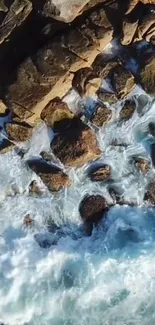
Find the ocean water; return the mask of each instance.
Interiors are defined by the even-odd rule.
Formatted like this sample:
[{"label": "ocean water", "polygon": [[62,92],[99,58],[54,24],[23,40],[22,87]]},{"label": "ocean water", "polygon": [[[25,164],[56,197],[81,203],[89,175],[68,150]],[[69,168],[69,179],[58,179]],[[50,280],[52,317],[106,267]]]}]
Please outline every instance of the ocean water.
[{"label": "ocean water", "polygon": [[[37,176],[26,167],[26,159],[38,156],[40,151],[44,150],[48,151],[53,134],[43,122],[37,127],[31,141],[20,146],[27,152],[22,160],[16,152],[12,151],[0,156],[0,322],[11,325],[155,325],[155,209],[143,203],[143,198],[147,183],[155,177],[155,171],[152,165],[149,173],[145,176],[135,169],[130,162],[133,156],[145,157],[150,160],[150,146],[154,141],[153,137],[148,134],[148,123],[155,121],[155,102],[137,86],[130,96],[135,98],[137,107],[133,116],[129,121],[120,123],[119,118],[122,103],[109,107],[112,111],[112,118],[105,128],[94,129],[102,155],[100,161],[109,164],[112,169],[112,177],[114,185],[123,193],[125,200],[135,202],[139,206],[115,206],[110,209],[106,220],[100,222],[93,232],[91,237],[85,236],[78,210],[79,203],[85,194],[102,194],[110,204],[112,200],[108,192],[107,183],[92,183],[87,176],[89,165],[76,170],[73,168],[64,170],[71,176],[72,186],[53,195],[48,190]],[[33,179],[37,179],[43,191],[42,197],[33,197],[28,195],[28,186]],[[79,109],[80,105],[78,97],[73,92],[65,99],[73,110]],[[29,229],[24,226],[23,221],[24,217],[28,212],[34,220],[33,227]],[[87,99],[86,121],[91,127],[88,117],[94,106],[94,100]],[[114,147],[111,143],[113,139],[126,143],[128,147]],[[51,243],[51,247],[43,248],[42,243],[46,240]],[[60,161],[54,161],[60,165]]]}]

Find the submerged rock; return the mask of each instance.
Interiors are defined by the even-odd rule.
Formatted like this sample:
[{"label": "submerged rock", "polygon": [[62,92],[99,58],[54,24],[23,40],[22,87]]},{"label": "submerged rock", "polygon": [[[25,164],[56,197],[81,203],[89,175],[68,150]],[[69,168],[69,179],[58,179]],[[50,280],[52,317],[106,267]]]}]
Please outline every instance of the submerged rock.
[{"label": "submerged rock", "polygon": [[110,179],[111,175],[111,167],[108,165],[103,165],[105,166],[97,167],[90,172],[89,176],[92,181],[106,181]]},{"label": "submerged rock", "polygon": [[155,123],[151,122],[150,122],[148,126],[149,132],[154,138],[155,136]]},{"label": "submerged rock", "polygon": [[105,198],[100,195],[86,195],[82,200],[79,206],[79,209],[80,215],[85,225],[89,226],[90,225],[97,224],[105,215],[108,210],[108,206],[106,201]]},{"label": "submerged rock", "polygon": [[60,159],[63,164],[70,167],[79,167],[87,163],[100,157],[101,152],[98,147],[96,137],[94,132],[86,125],[78,119],[74,119],[71,124],[70,127],[60,133],[60,134],[56,135],[51,144],[51,148],[56,157]]},{"label": "submerged rock", "polygon": [[42,192],[39,186],[38,185],[37,181],[34,180],[30,183],[29,188],[29,194],[35,194],[40,196],[41,194],[42,196]]},{"label": "submerged rock", "polygon": [[147,187],[146,192],[144,197],[144,201],[145,200],[149,201],[152,205],[155,205],[155,181],[152,181]]},{"label": "submerged rock", "polygon": [[136,104],[134,100],[130,99],[128,100],[126,100],[123,106],[123,107],[120,112],[120,119],[127,120],[131,118],[134,113],[136,108]]},{"label": "submerged rock", "polygon": [[30,214],[27,214],[24,218],[24,225],[28,226],[26,227],[32,226],[32,225],[34,221],[31,217]]},{"label": "submerged rock", "polygon": [[121,40],[121,44],[124,45],[129,45],[133,40],[138,27],[139,19],[135,19],[134,21],[128,20],[130,19],[126,17],[123,21],[122,28],[123,36]]},{"label": "submerged rock", "polygon": [[11,122],[13,123],[6,123],[6,126],[5,126],[7,134],[8,134],[9,138],[14,140],[18,142],[25,141],[29,140],[30,139],[32,135],[33,129],[29,124],[25,123],[15,122]]},{"label": "submerged rock", "polygon": [[91,121],[95,126],[100,127],[105,126],[111,118],[112,116],[112,111],[109,109],[104,105],[99,107],[96,110],[95,114],[92,116]]},{"label": "submerged rock", "polygon": [[61,169],[56,166],[49,164],[46,162],[42,160],[30,160],[27,162],[29,167],[38,175],[49,190],[50,191],[58,191],[63,188],[65,187],[69,187],[71,184],[71,182],[69,178]]},{"label": "submerged rock", "polygon": [[134,162],[136,167],[140,172],[141,170],[141,173],[145,175],[150,169],[150,162],[147,160],[142,158],[134,157]]},{"label": "submerged rock", "polygon": [[55,132],[59,132],[63,129],[67,127],[70,123],[70,121],[74,118],[74,114],[70,111],[66,103],[62,102],[60,98],[56,97],[48,103],[42,111],[41,114],[41,119],[48,125],[46,126],[52,127]]}]

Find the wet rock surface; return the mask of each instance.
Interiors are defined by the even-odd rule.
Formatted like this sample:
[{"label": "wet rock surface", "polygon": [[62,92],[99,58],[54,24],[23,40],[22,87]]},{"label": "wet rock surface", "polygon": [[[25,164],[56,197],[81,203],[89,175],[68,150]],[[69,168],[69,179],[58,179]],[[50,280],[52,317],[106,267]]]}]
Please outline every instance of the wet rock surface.
[{"label": "wet rock surface", "polygon": [[33,129],[31,126],[26,123],[14,122],[10,123],[7,123],[5,127],[9,138],[15,141],[20,142],[26,141],[30,139],[32,135]]},{"label": "wet rock surface", "polygon": [[29,188],[29,194],[31,195],[35,195],[39,196],[42,195],[42,191],[40,187],[37,182],[37,181],[34,180],[30,183]]},{"label": "wet rock surface", "polygon": [[144,60],[140,73],[140,80],[141,84],[145,91],[151,95],[155,95],[155,61],[155,56],[153,55],[150,56],[150,57],[145,60]]},{"label": "wet rock surface", "polygon": [[78,119],[74,119],[69,127],[65,130],[60,133],[61,134],[56,135],[51,144],[51,148],[56,157],[60,159],[60,160],[65,166],[74,167],[79,167],[89,162],[98,158],[101,153],[98,146],[95,134],[88,126]]},{"label": "wet rock surface", "polygon": [[112,111],[109,109],[104,105],[105,106],[98,107],[96,110],[95,114],[92,116],[91,121],[95,126],[100,127],[105,126],[111,118],[112,116]]},{"label": "wet rock surface", "polygon": [[134,113],[136,108],[136,104],[134,100],[130,99],[131,100],[126,100],[123,106],[123,107],[120,112],[120,119],[125,120],[127,120],[131,118]]},{"label": "wet rock surface", "polygon": [[92,181],[100,182],[101,181],[106,181],[110,179],[111,175],[111,167],[108,165],[103,166],[94,168],[93,169],[89,174],[89,176]]}]

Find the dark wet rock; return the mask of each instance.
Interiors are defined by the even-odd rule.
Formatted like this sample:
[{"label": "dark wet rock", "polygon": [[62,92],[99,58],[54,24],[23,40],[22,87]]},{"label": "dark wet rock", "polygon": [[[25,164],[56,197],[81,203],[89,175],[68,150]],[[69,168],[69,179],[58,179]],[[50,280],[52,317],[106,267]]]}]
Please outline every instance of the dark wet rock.
[{"label": "dark wet rock", "polygon": [[147,187],[146,192],[144,198],[144,200],[148,201],[152,204],[155,205],[155,181],[152,181]]},{"label": "dark wet rock", "polygon": [[138,170],[143,174],[145,175],[150,169],[150,161],[146,159],[137,157],[134,157],[133,160],[134,160],[134,164],[137,169]]},{"label": "dark wet rock", "polygon": [[72,87],[78,92],[80,96],[84,95],[86,91],[86,86],[88,82],[96,77],[96,75],[92,69],[88,67],[87,67],[79,69],[75,73],[72,82]]},{"label": "dark wet rock", "polygon": [[59,99],[61,98],[55,98],[49,102],[45,107],[41,113],[41,119],[48,125],[46,126],[52,127],[55,132],[59,132],[63,129],[67,127],[70,123],[70,121],[74,118],[74,114],[70,111],[66,103],[63,102]]},{"label": "dark wet rock", "polygon": [[32,226],[34,221],[33,220],[30,215],[31,214],[27,214],[24,218],[24,225],[26,225],[28,227]]},{"label": "dark wet rock", "polygon": [[105,214],[108,210],[108,206],[106,201],[105,198],[100,195],[88,195],[84,197],[80,204],[79,209],[80,215],[84,223],[91,224],[97,224],[105,215]]},{"label": "dark wet rock", "polygon": [[48,248],[52,246],[53,243],[54,245],[53,241],[47,238],[41,238],[43,237],[38,234],[35,234],[34,237],[36,241],[39,245],[41,248]]},{"label": "dark wet rock", "polygon": [[25,141],[29,140],[30,139],[32,135],[33,129],[31,126],[26,123],[13,122],[11,123],[6,123],[6,126],[5,126],[7,134],[8,134],[9,138],[13,140],[18,142]]},{"label": "dark wet rock", "polygon": [[155,167],[155,144],[154,142],[151,146],[151,157],[153,166]]},{"label": "dark wet rock", "polygon": [[153,55],[150,56],[144,61],[142,67],[141,66],[140,77],[140,82],[145,91],[151,95],[155,96],[155,56]]},{"label": "dark wet rock", "polygon": [[92,116],[91,121],[95,126],[100,127],[104,126],[108,123],[112,116],[112,111],[109,109],[104,105],[105,106],[101,106],[97,108],[95,114]]},{"label": "dark wet rock", "polygon": [[29,194],[34,194],[39,196],[42,195],[42,191],[38,184],[36,180],[34,180],[30,183],[29,188]]},{"label": "dark wet rock", "polygon": [[123,106],[123,107],[120,112],[120,119],[126,120],[130,119],[133,115],[135,111],[136,107],[136,104],[134,100],[130,99],[128,100],[126,100]]},{"label": "dark wet rock", "polygon": [[97,95],[99,99],[100,100],[104,102],[106,102],[111,105],[112,104],[116,103],[118,100],[118,99],[115,93],[110,93],[105,91],[101,89],[100,88],[97,92]]},{"label": "dark wet rock", "polygon": [[94,71],[98,76],[102,78],[106,78],[111,76],[111,72],[113,68],[115,68],[118,64],[118,58],[108,59],[106,55],[100,54],[98,55],[97,55],[92,65],[92,67]]},{"label": "dark wet rock", "polygon": [[2,138],[4,139],[0,142],[0,154],[4,154],[8,152],[9,151],[10,151],[15,147],[14,143],[13,143],[7,139],[6,138]]},{"label": "dark wet rock", "polygon": [[121,44],[123,45],[127,45],[131,44],[133,40],[138,27],[139,19],[137,19],[134,21],[129,20],[129,19],[127,16],[123,21],[122,28],[123,36],[121,40]]},{"label": "dark wet rock", "polygon": [[109,165],[105,165],[103,166],[97,167],[90,172],[89,176],[92,181],[106,181],[110,179],[111,175],[111,167]]},{"label": "dark wet rock", "polygon": [[131,72],[121,65],[119,64],[114,68],[113,68],[111,72],[112,76],[112,84],[115,91],[119,99],[123,99],[125,97],[132,91],[135,86],[135,82],[134,77]]},{"label": "dark wet rock", "polygon": [[86,125],[78,119],[74,119],[70,127],[65,130],[63,130],[60,134],[56,135],[51,144],[51,148],[56,157],[60,159],[63,164],[70,167],[79,167],[89,162],[98,158],[101,153],[98,147],[96,137],[94,132]]},{"label": "dark wet rock", "polygon": [[151,122],[150,122],[148,126],[149,130],[149,132],[154,138],[155,136],[155,123]]},{"label": "dark wet rock", "polygon": [[27,162],[29,167],[38,175],[49,190],[50,191],[58,191],[63,188],[65,187],[69,187],[71,184],[71,182],[69,178],[61,169],[56,166],[49,164],[43,160],[38,160],[40,159],[36,160],[30,160]]},{"label": "dark wet rock", "polygon": [[8,115],[9,111],[7,107],[1,99],[0,100],[0,117],[4,117],[4,116]]}]

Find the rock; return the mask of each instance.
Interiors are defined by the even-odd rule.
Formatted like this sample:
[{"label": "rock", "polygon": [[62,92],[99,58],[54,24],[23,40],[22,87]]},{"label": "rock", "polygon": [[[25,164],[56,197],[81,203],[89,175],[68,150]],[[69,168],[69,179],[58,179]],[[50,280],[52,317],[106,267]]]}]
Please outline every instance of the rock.
[{"label": "rock", "polygon": [[149,130],[149,132],[154,138],[155,136],[155,123],[151,122],[150,122],[148,126]]},{"label": "rock", "polygon": [[49,102],[45,107],[41,113],[41,118],[47,125],[48,126],[53,128],[54,132],[59,132],[63,129],[67,127],[70,123],[70,121],[74,118],[74,114],[70,111],[66,103],[63,102],[59,99],[61,98],[55,98]]},{"label": "rock", "polygon": [[96,75],[91,68],[87,67],[83,68],[82,68],[75,72],[72,82],[72,87],[78,92],[80,96],[82,96],[84,95],[86,91],[86,87],[87,83],[96,77]]},{"label": "rock", "polygon": [[104,102],[106,102],[111,105],[117,102],[118,100],[118,99],[115,93],[110,93],[105,91],[101,89],[100,88],[97,92],[97,95],[99,99],[100,100]]},{"label": "rock", "polygon": [[92,80],[88,81],[88,84],[87,82],[86,87],[85,96],[91,97],[95,95],[96,91],[100,88],[101,84],[101,79],[99,78],[93,78]]},{"label": "rock", "polygon": [[120,112],[120,119],[127,120],[128,120],[132,117],[134,113],[136,108],[136,104],[134,100],[130,99],[128,100],[126,100],[123,107]]},{"label": "rock", "polygon": [[146,92],[153,96],[155,96],[155,57],[154,55],[150,55],[143,63],[141,67],[140,76],[140,83]]},{"label": "rock", "polygon": [[45,151],[41,151],[43,152],[40,152],[40,155],[45,161],[50,162],[53,160],[53,156],[49,153]]},{"label": "rock", "polygon": [[99,76],[99,77],[104,79],[111,76],[111,70],[117,66],[118,66],[118,59],[116,58],[108,59],[108,57],[107,56],[103,54],[98,54],[100,55],[97,55],[93,63],[92,62],[92,67],[94,71],[95,74]]},{"label": "rock", "polygon": [[142,158],[134,157],[134,162],[136,167],[140,172],[141,170],[141,173],[145,175],[150,169],[150,162],[147,160]]},{"label": "rock", "polygon": [[137,112],[139,116],[143,116],[144,115],[146,111],[146,107],[149,101],[147,96],[143,94],[142,93],[139,97],[138,95],[137,101],[138,103]]},{"label": "rock", "polygon": [[0,100],[0,117],[4,117],[4,116],[8,115],[9,109],[8,111],[7,107],[1,99]]},{"label": "rock", "polygon": [[91,119],[91,121],[95,126],[100,127],[104,126],[108,123],[112,116],[112,111],[109,109],[104,105],[105,106],[98,107],[95,113]]},{"label": "rock", "polygon": [[34,222],[30,215],[31,214],[27,214],[24,218],[24,223],[28,228],[28,226],[32,226],[33,222]]},{"label": "rock", "polygon": [[49,164],[46,162],[42,160],[31,160],[27,162],[29,167],[40,177],[43,182],[51,192],[58,191],[63,188],[65,187],[69,187],[71,185],[71,181],[69,179],[68,175],[65,174],[61,169],[56,166]]},{"label": "rock", "polygon": [[155,144],[154,142],[151,146],[151,157],[153,166],[155,167]]},{"label": "rock", "polygon": [[22,106],[14,102],[12,102],[11,105],[11,110],[15,116],[19,117],[22,120],[29,118],[29,117],[33,116],[33,113],[26,109]]},{"label": "rock", "polygon": [[38,182],[34,180],[30,183],[29,188],[29,193],[32,194],[42,195],[42,192],[40,188],[37,183]]},{"label": "rock", "polygon": [[13,149],[15,146],[12,142],[5,138],[3,138],[3,139],[0,143],[0,154],[4,154],[9,151]]},{"label": "rock", "polygon": [[127,18],[126,17],[123,21],[122,29],[123,35],[123,36],[121,40],[121,44],[123,45],[127,45],[131,44],[134,38],[134,36],[137,30],[138,26],[139,20],[134,21],[134,23],[132,20],[132,22]]},{"label": "rock", "polygon": [[155,20],[155,13],[153,12],[149,12],[149,14],[143,16],[140,20],[138,27],[138,38],[140,39],[144,39],[142,38],[146,39],[148,35],[152,32],[152,27],[154,30]]},{"label": "rock", "polygon": [[108,210],[108,206],[106,200],[100,195],[86,195],[81,202],[79,206],[79,209],[80,215],[83,221],[89,224],[97,224],[105,215],[105,214]]},{"label": "rock", "polygon": [[123,67],[123,66],[119,64],[111,70],[112,82],[113,87],[119,99],[123,99],[125,97],[132,91],[135,86],[134,76],[132,75],[130,71]]},{"label": "rock", "polygon": [[51,144],[51,148],[56,157],[60,159],[63,164],[69,167],[80,167],[88,162],[99,158],[101,153],[98,147],[96,137],[94,132],[87,126],[83,122],[78,119],[74,119],[70,127],[65,130],[63,130],[60,134],[56,135]]},{"label": "rock", "polygon": [[106,181],[110,179],[111,175],[111,167],[108,165],[104,165],[106,166],[97,167],[91,171],[91,174],[90,172],[89,176],[92,181]]},{"label": "rock", "polygon": [[13,122],[11,123],[6,123],[5,127],[6,129],[7,135],[8,133],[9,138],[15,141],[20,142],[26,141],[30,139],[32,135],[33,129],[31,126],[26,123]]},{"label": "rock", "polygon": [[155,205],[155,181],[152,181],[147,187],[146,192],[144,197],[144,201],[145,200],[149,201],[152,205]]},{"label": "rock", "polygon": [[136,6],[137,6],[138,2],[142,2],[144,4],[155,4],[154,1],[155,0],[140,0],[142,1],[136,0],[129,0],[128,3],[128,11],[127,9],[126,14],[128,14],[132,11],[133,11]]}]

